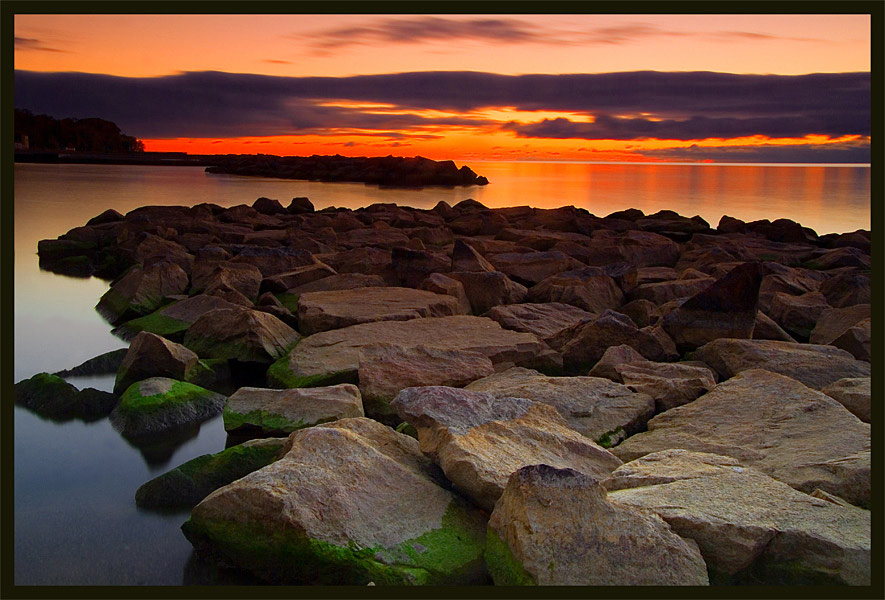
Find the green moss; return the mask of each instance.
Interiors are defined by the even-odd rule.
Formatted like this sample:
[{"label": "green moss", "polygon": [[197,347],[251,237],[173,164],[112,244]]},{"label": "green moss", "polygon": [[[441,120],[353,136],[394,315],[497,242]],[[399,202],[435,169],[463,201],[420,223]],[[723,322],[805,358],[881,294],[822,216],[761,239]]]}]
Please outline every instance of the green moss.
[{"label": "green moss", "polygon": [[520,585],[524,586],[537,585],[535,580],[515,557],[509,547],[490,526],[487,531],[485,554],[485,559],[488,570],[496,585]]},{"label": "green moss", "polygon": [[296,421],[274,412],[262,410],[254,410],[244,414],[225,408],[223,412],[224,427],[226,431],[232,431],[247,426],[259,428],[266,432],[276,432],[289,433],[302,428],[334,420],[336,419],[323,419],[312,423],[308,423],[301,419]]},{"label": "green moss", "polygon": [[482,539],[466,508],[458,502],[452,502],[445,514],[440,528],[391,548],[376,547],[360,548],[351,543],[346,546],[339,546],[307,537],[302,531],[274,529],[270,531],[256,524],[227,521],[209,521],[194,516],[181,527],[187,538],[197,546],[208,549],[226,559],[275,583],[334,584],[364,585],[370,582],[380,585],[413,585],[474,583],[481,575]]},{"label": "green moss", "polygon": [[183,332],[189,328],[191,323],[174,319],[163,314],[164,308],[145,316],[133,319],[119,326],[122,333],[128,333],[134,335],[141,331],[145,331],[163,336]]},{"label": "green moss", "polygon": [[289,360],[290,350],[273,363],[268,369],[267,374],[268,386],[272,388],[287,389],[309,387],[322,387],[346,383],[358,384],[357,370],[352,370],[303,376],[298,376],[294,374],[289,366]]},{"label": "green moss", "polygon": [[172,405],[187,403],[204,396],[213,394],[210,391],[190,383],[179,381],[175,381],[169,390],[164,393],[160,393],[149,396],[142,396],[140,390],[141,381],[131,384],[122,395],[118,407],[119,411],[125,412],[147,414],[163,410]]},{"label": "green moss", "polygon": [[294,314],[297,314],[298,304],[299,295],[286,292],[282,292],[284,293],[274,294],[275,296],[280,302],[284,307]]},{"label": "green moss", "polygon": [[610,448],[616,444],[621,435],[624,431],[622,427],[618,426],[615,429],[605,433],[596,440],[597,444],[604,448]]},{"label": "green moss", "polygon": [[407,435],[414,438],[414,439],[418,439],[417,431],[412,425],[407,422],[402,422],[394,429],[399,433]]}]

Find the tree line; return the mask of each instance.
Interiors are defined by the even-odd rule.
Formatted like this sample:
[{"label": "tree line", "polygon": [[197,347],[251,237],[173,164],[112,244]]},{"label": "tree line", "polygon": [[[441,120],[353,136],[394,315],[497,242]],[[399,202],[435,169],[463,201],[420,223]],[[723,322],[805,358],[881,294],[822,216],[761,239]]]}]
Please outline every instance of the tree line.
[{"label": "tree line", "polygon": [[48,115],[36,115],[28,110],[15,108],[15,141],[25,146],[25,136],[27,136],[27,148],[31,150],[62,151],[73,149],[79,152],[118,153],[144,152],[144,143],[132,136],[124,135],[115,123],[99,118],[65,118],[60,120]]}]

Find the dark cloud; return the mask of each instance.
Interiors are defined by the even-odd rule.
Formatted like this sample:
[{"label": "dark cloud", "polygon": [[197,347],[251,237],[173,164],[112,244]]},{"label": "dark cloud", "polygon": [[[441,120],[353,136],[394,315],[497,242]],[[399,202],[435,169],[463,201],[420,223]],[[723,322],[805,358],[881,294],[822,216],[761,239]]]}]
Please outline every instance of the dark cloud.
[{"label": "dark cloud", "polygon": [[272,64],[279,64],[288,65],[293,64],[291,61],[275,59],[263,59],[262,62]]},{"label": "dark cloud", "polygon": [[870,141],[854,141],[809,145],[779,145],[769,144],[749,146],[724,146],[714,147],[693,145],[687,148],[674,148],[654,150],[641,150],[636,153],[652,158],[690,161],[711,160],[718,162],[781,163],[871,163]]},{"label": "dark cloud", "polygon": [[[59,117],[102,117],[116,122],[128,134],[145,138],[263,136],[350,130],[393,131],[432,134],[435,127],[483,127],[494,123],[465,116],[429,117],[407,112],[430,109],[459,112],[490,108],[571,112],[595,117],[595,124],[558,119],[505,126],[523,137],[557,137],[633,139],[652,137],[687,139],[758,134],[791,137],[819,134],[837,136],[853,134],[870,135],[870,73],[834,73],[795,76],[730,74],[703,72],[642,72],[514,76],[477,72],[424,72],[344,77],[283,77],[215,72],[191,72],[155,78],[130,78],[78,73],[46,73],[15,71],[15,106]],[[323,105],[338,101],[392,104],[405,115],[359,108]]]},{"label": "dark cloud", "polygon": [[17,51],[25,51],[30,50],[60,53],[66,53],[69,51],[46,46],[45,46],[42,41],[34,38],[27,38],[15,36],[14,39],[14,49]]}]

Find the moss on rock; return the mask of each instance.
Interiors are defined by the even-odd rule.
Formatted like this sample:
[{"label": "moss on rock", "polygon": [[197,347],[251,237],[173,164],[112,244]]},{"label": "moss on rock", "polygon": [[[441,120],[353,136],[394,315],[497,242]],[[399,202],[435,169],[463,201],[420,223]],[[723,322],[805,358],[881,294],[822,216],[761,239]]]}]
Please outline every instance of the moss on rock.
[{"label": "moss on rock", "polygon": [[162,314],[166,306],[146,316],[136,318],[126,322],[121,325],[114,330],[115,333],[127,338],[134,337],[139,331],[145,331],[166,337],[178,334],[182,334],[190,327],[191,323],[175,319]]},{"label": "moss on rock", "polygon": [[484,555],[487,568],[496,585],[511,585],[530,586],[537,585],[535,580],[515,557],[507,544],[492,528],[488,528]]},{"label": "moss on rock", "polygon": [[125,435],[134,436],[154,434],[168,429],[203,420],[221,412],[226,397],[190,383],[160,377],[156,377],[131,384],[122,395],[119,403],[110,416],[112,424]]},{"label": "moss on rock", "polygon": [[358,372],[353,370],[302,376],[295,375],[289,365],[289,356],[295,347],[294,345],[269,367],[267,373],[267,382],[269,387],[279,389],[287,389],[307,387],[320,387],[336,385],[343,383],[358,384]]},{"label": "moss on rock", "polygon": [[254,428],[259,429],[266,433],[289,433],[305,427],[331,421],[336,419],[325,419],[312,423],[308,423],[301,419],[295,420],[274,412],[262,410],[254,410],[244,414],[225,408],[223,415],[225,431],[232,431],[244,428]]}]

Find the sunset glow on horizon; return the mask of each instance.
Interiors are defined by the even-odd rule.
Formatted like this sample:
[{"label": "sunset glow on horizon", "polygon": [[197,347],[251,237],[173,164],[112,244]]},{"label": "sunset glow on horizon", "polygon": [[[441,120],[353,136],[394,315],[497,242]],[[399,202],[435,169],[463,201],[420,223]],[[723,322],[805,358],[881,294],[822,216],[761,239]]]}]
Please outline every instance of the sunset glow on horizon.
[{"label": "sunset glow on horizon", "polygon": [[200,154],[243,154],[384,156],[389,154],[455,160],[531,160],[747,162],[869,162],[870,15],[15,15],[16,107],[61,118],[99,117],[116,122],[123,132],[143,140],[148,151]]}]

